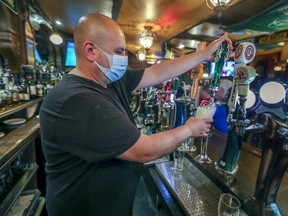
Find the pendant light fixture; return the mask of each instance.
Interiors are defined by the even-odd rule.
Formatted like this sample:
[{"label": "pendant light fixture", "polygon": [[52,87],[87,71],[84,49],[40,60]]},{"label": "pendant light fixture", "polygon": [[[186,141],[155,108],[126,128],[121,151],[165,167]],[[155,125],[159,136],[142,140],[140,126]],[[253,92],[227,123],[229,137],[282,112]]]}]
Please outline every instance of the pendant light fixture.
[{"label": "pendant light fixture", "polygon": [[143,49],[140,49],[136,55],[136,56],[139,61],[144,61],[146,57],[146,50],[142,48]]},{"label": "pendant light fixture", "polygon": [[236,2],[238,1],[236,0],[205,0],[206,2],[207,7],[212,10],[214,10],[217,14],[218,17],[221,17],[223,13],[227,8],[231,6]]},{"label": "pendant light fixture", "polygon": [[145,30],[139,35],[138,40],[141,46],[145,48],[147,50],[148,50],[152,47],[154,38],[154,35],[151,30],[153,28],[150,26],[144,26]]},{"label": "pendant light fixture", "polygon": [[62,37],[59,33],[55,32],[53,32],[50,36],[49,38],[52,43],[56,45],[59,45],[63,43],[63,38]]}]

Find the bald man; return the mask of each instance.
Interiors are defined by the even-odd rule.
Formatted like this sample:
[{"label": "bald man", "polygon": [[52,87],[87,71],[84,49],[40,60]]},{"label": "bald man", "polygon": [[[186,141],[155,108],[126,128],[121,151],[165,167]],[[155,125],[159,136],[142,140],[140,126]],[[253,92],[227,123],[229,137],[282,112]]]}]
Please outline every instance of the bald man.
[{"label": "bald man", "polygon": [[46,196],[48,213],[52,216],[88,216],[95,215],[99,216],[132,215],[132,207],[135,193],[144,163],[168,154],[172,152],[189,137],[207,136],[212,119],[199,119],[191,118],[187,120],[186,124],[169,131],[148,136],[140,133],[136,126],[129,106],[128,93],[134,90],[155,85],[184,73],[212,55],[223,41],[227,40],[231,47],[231,43],[226,34],[209,45],[205,50],[161,63],[142,70],[125,70],[128,63],[126,53],[125,36],[116,22],[105,16],[98,14],[87,14],[78,21],[74,34],[77,65],[60,83],[49,92],[41,106],[40,117],[41,134],[43,149],[46,158],[47,192]]}]

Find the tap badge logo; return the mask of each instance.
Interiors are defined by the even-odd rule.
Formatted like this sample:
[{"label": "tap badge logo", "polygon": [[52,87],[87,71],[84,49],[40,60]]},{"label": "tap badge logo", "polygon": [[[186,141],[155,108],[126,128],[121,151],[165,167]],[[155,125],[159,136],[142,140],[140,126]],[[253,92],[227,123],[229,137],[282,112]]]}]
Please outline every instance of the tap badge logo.
[{"label": "tap badge logo", "polygon": [[255,50],[253,46],[251,45],[250,45],[246,47],[245,52],[245,57],[248,61],[249,60],[254,57],[254,54]]},{"label": "tap badge logo", "polygon": [[241,83],[242,82],[244,82],[248,77],[248,69],[245,67],[241,67],[243,66],[239,67],[238,66],[236,73],[236,80]]},{"label": "tap badge logo", "polygon": [[241,45],[239,45],[236,50],[235,53],[235,59],[239,59],[239,58],[241,55],[243,48],[243,46]]},{"label": "tap badge logo", "polygon": [[[254,59],[255,53],[255,47],[251,44],[246,47],[245,46],[244,55],[245,59],[248,61],[252,60],[253,57]],[[241,43],[237,48],[235,52],[235,59],[238,60],[239,60],[239,57],[240,59],[243,51],[243,46]]]}]

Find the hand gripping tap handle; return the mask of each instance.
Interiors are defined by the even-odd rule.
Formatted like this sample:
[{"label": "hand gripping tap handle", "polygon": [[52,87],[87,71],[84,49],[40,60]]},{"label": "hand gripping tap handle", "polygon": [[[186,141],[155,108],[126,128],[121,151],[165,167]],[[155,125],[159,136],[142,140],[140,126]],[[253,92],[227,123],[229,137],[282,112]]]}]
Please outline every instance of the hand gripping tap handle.
[{"label": "hand gripping tap handle", "polygon": [[211,88],[213,92],[217,91],[220,83],[220,79],[222,70],[225,63],[228,60],[229,56],[229,47],[227,42],[225,40],[220,46],[217,51],[214,59],[215,63],[215,72],[211,82]]},{"label": "hand gripping tap handle", "polygon": [[[236,63],[235,67],[235,71],[233,81],[233,85],[227,105],[229,107],[229,111],[228,122],[229,122],[228,131],[227,144],[224,152],[222,156],[216,165],[216,168],[219,173],[234,177],[238,169],[238,165],[237,164],[241,149],[242,141],[243,136],[245,132],[247,122],[246,117],[245,101],[247,100],[247,96],[250,82],[252,82],[256,76],[256,72],[254,68],[244,65],[250,63],[254,59],[255,55],[255,46],[251,43],[241,43],[236,49],[234,58]],[[236,109],[238,97],[238,95],[240,104]],[[218,83],[216,82],[212,83],[213,84]]]}]

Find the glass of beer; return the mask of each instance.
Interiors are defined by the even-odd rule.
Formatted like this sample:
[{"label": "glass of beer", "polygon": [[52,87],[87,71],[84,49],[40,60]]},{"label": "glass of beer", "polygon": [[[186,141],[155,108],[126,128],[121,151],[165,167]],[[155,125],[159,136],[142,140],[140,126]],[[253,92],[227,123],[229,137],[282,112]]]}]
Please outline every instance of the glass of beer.
[{"label": "glass of beer", "polygon": [[[198,106],[197,111],[195,117],[196,118],[213,118],[214,115],[217,107],[215,103],[211,101],[207,101],[205,100]],[[210,163],[213,161],[208,157],[207,152],[208,138],[209,137],[213,134],[209,133],[208,137],[203,137],[201,139],[201,150],[199,155],[194,158],[197,162],[204,164],[206,163]]]}]

